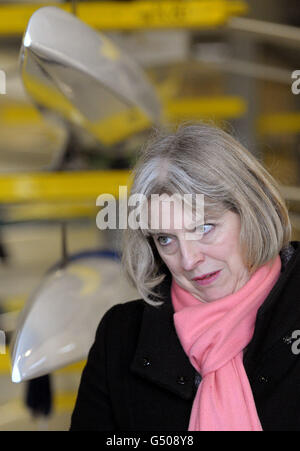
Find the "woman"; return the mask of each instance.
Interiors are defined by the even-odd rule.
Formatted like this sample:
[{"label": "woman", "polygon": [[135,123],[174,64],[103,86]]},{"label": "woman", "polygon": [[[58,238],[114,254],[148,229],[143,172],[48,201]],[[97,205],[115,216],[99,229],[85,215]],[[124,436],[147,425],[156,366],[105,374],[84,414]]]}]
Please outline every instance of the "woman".
[{"label": "woman", "polygon": [[[216,127],[201,124],[180,127],[175,133],[159,136],[149,142],[136,166],[131,193],[142,195],[147,201],[148,227],[127,228],[124,238],[123,259],[127,273],[141,294],[142,299],[115,306],[107,312],[100,324],[83,373],[70,430],[135,430],[140,431],[217,430],[300,430],[300,397],[299,393],[300,359],[296,340],[300,334],[300,301],[299,297],[300,253],[298,242],[291,242],[291,227],[286,207],[273,179],[257,160],[231,136]],[[200,195],[204,201],[204,210],[190,202],[186,211],[182,206],[187,194]],[[171,199],[176,200],[166,207],[163,199]]]}]

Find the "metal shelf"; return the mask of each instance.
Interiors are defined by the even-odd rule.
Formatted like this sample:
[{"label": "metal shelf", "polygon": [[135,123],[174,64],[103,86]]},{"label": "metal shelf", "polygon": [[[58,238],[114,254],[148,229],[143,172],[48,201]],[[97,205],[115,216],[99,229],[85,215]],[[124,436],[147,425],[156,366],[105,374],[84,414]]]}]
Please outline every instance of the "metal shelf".
[{"label": "metal shelf", "polygon": [[[240,0],[174,0],[170,1],[166,0],[139,0],[124,3],[109,1],[76,3],[76,16],[89,25],[100,30],[130,30],[176,28],[204,28],[217,27],[223,25],[233,16],[246,14],[248,10],[247,2]],[[0,35],[13,35],[22,34],[25,30],[27,23],[34,11],[42,7],[52,5],[63,9],[68,12],[72,12],[72,4],[52,3],[46,4],[6,4],[0,5]]]}]

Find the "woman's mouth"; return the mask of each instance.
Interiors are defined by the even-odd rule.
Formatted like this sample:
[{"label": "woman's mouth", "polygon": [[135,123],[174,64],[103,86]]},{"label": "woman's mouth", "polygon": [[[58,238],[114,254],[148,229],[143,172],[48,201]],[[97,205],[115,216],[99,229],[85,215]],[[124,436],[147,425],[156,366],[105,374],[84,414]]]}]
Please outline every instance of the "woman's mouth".
[{"label": "woman's mouth", "polygon": [[207,274],[200,277],[197,277],[193,279],[197,284],[202,286],[207,285],[211,283],[216,280],[219,275],[221,271],[222,270],[220,270],[210,273]]}]

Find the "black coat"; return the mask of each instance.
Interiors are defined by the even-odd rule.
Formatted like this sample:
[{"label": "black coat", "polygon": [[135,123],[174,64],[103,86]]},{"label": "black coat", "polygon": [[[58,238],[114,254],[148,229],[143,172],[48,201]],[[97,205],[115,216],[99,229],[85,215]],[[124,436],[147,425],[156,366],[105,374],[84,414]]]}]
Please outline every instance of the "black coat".
[{"label": "black coat", "polygon": [[[194,397],[201,378],[190,363],[177,337],[173,322],[173,311],[168,280],[162,288],[166,294],[166,300],[162,307],[153,307],[141,300],[132,301],[112,307],[104,316],[97,330],[95,341],[90,351],[82,376],[75,408],[72,417],[70,430],[137,431],[182,431],[187,430]],[[282,253],[282,271],[279,279],[257,314],[254,335],[244,354],[244,364],[252,389],[259,417],[264,430],[300,430],[300,340],[297,340],[297,333],[292,337],[294,331],[300,331],[300,242],[291,242],[293,254],[287,263]]]}]

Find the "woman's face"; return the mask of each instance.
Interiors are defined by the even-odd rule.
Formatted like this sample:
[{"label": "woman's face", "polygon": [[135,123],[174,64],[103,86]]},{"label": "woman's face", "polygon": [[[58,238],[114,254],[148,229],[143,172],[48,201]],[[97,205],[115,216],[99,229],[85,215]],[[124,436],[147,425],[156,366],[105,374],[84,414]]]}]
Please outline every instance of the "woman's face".
[{"label": "woman's face", "polygon": [[204,302],[210,302],[231,294],[237,291],[248,281],[250,276],[242,258],[242,253],[239,242],[240,230],[240,218],[238,214],[227,211],[216,219],[209,217],[205,218],[204,227],[196,229],[191,234],[187,234],[185,228],[178,228],[178,221],[173,228],[175,215],[182,215],[181,204],[175,204],[171,212],[159,205],[159,213],[161,224],[169,224],[171,228],[150,230],[160,256],[171,272],[172,276],[181,287],[191,293],[198,299]]}]

